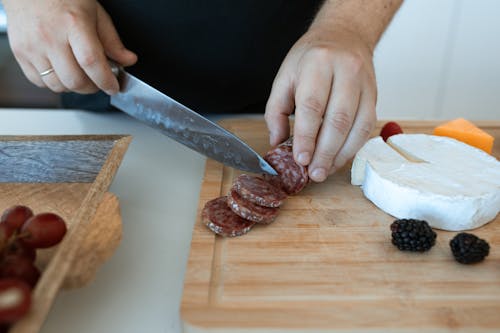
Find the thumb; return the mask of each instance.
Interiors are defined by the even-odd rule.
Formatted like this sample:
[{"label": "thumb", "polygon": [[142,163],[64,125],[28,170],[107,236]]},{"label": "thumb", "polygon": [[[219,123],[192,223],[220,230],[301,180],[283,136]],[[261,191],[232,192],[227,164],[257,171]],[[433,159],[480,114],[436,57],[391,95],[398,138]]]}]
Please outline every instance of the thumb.
[{"label": "thumb", "polygon": [[264,117],[270,134],[270,145],[275,146],[287,139],[290,134],[289,116],[293,113],[295,105],[294,100],[293,85],[291,80],[286,75],[282,74],[282,70],[280,70],[277,75],[273,83],[272,89],[267,103]]},{"label": "thumb", "polygon": [[124,66],[131,66],[137,62],[137,55],[133,52],[125,48],[121,40],[109,15],[100,4],[97,4],[97,29],[98,35],[104,48],[104,51],[107,57]]}]

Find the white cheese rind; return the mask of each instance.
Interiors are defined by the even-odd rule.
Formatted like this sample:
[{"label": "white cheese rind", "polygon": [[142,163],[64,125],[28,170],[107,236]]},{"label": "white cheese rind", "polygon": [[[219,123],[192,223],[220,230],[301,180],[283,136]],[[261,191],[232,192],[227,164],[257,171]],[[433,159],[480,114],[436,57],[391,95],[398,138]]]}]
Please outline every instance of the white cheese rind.
[{"label": "white cheese rind", "polygon": [[[432,227],[454,231],[468,230],[482,226],[495,218],[500,209],[500,163],[493,157],[480,150],[452,139],[421,134],[404,134],[391,137],[388,143],[397,148],[399,152],[410,159],[396,162],[392,157],[385,159],[379,156],[373,158],[364,152],[362,156],[365,162],[365,172],[361,184],[364,195],[378,207],[396,218],[413,218],[427,220]],[[375,146],[388,145],[378,140],[371,142],[371,151]],[[416,159],[426,162],[412,162]],[[382,151],[386,147],[377,149]]]},{"label": "white cheese rind", "polygon": [[406,159],[385,143],[381,137],[377,136],[367,141],[363,147],[356,154],[352,164],[351,173],[351,184],[356,185],[362,185],[364,180],[366,164],[368,160],[372,161],[402,163],[406,161]]},{"label": "white cheese rind", "polygon": [[439,195],[414,187],[407,186],[387,177],[383,172],[376,172],[369,162],[366,169],[366,179],[362,187],[364,195],[378,207],[387,213],[397,218],[412,218],[426,220],[432,227],[452,231],[459,231],[473,229],[481,226],[494,219],[498,213],[500,205],[500,194],[496,192],[480,196],[465,196],[461,195],[451,196]]}]

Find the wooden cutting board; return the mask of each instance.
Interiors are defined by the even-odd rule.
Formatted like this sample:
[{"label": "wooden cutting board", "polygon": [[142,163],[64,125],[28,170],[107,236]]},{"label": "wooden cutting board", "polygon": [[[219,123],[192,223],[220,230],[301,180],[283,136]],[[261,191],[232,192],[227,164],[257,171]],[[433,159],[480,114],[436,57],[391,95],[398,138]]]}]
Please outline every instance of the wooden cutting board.
[{"label": "wooden cutting board", "polygon": [[[298,332],[500,332],[500,217],[473,232],[490,243],[490,254],[484,262],[474,265],[461,265],[453,259],[448,243],[456,232],[439,231],[436,245],[427,253],[407,253],[399,251],[392,245],[389,227],[394,218],[381,211],[364,197],[360,188],[350,184],[350,164],[321,184],[311,184],[298,195],[287,200],[277,220],[269,226],[257,226],[246,235],[232,239],[215,236],[201,222],[199,213],[205,202],[227,192],[233,180],[240,173],[208,159],[201,191],[197,221],[194,227],[190,254],[185,279],[181,311],[185,332],[289,332],[291,328]],[[223,126],[240,136],[263,155],[269,148],[267,130],[262,120],[236,119],[223,122]],[[400,122],[407,133],[430,133],[437,122]],[[500,122],[476,122],[497,139],[493,155],[500,157]]]}]

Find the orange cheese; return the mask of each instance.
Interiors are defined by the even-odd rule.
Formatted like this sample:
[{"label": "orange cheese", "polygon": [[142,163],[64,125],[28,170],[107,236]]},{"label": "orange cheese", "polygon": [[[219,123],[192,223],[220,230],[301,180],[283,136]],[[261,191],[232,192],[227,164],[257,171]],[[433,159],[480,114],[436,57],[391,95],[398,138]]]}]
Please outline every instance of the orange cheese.
[{"label": "orange cheese", "polygon": [[450,137],[458,140],[483,150],[486,152],[491,154],[494,140],[494,137],[480,129],[468,120],[462,118],[458,118],[438,126],[434,130],[434,135]]}]

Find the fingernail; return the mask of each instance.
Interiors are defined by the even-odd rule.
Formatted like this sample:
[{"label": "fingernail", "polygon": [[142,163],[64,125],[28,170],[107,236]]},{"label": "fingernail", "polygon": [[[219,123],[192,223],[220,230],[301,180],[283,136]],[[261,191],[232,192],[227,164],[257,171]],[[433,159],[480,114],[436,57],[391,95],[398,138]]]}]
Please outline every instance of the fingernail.
[{"label": "fingernail", "polygon": [[298,162],[302,165],[308,165],[310,162],[310,154],[307,152],[301,152],[303,153],[299,153],[298,158]]},{"label": "fingernail", "polygon": [[321,168],[315,168],[311,173],[311,177],[314,181],[319,182],[324,181],[326,178],[326,173],[325,169]]}]

